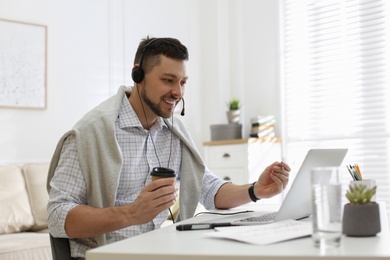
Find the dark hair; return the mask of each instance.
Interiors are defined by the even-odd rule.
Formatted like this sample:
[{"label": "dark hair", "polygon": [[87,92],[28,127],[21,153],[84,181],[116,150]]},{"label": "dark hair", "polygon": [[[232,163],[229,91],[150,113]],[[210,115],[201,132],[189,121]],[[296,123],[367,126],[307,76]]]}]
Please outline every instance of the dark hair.
[{"label": "dark hair", "polygon": [[[147,38],[141,40],[136,53],[134,61],[134,64],[140,64],[142,56],[142,52],[144,52],[142,64],[142,67],[145,72],[149,71],[155,66],[159,64],[160,60],[160,54],[170,58],[179,60],[183,60],[188,61],[189,57],[187,48],[178,40],[174,38],[151,38],[147,37]],[[143,49],[147,46],[145,50]]]}]

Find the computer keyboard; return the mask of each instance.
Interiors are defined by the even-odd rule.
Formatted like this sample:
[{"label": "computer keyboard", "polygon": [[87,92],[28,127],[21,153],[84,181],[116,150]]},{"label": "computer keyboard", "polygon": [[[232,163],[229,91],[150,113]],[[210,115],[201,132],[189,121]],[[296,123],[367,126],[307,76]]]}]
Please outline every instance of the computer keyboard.
[{"label": "computer keyboard", "polygon": [[263,222],[267,223],[268,222],[272,222],[275,218],[278,212],[271,212],[263,215],[254,217],[250,217],[239,220],[239,222]]}]

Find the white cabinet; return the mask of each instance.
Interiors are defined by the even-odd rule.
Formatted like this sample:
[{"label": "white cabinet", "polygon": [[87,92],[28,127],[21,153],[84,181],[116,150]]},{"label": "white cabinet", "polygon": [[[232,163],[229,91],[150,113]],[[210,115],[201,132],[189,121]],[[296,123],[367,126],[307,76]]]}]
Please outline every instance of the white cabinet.
[{"label": "white cabinet", "polygon": [[205,160],[206,164],[211,171],[223,179],[231,181],[236,184],[242,184],[256,181],[264,168],[273,162],[281,160],[281,151],[279,139],[275,139],[272,142],[254,138],[249,139],[229,140],[205,142],[204,145]]}]

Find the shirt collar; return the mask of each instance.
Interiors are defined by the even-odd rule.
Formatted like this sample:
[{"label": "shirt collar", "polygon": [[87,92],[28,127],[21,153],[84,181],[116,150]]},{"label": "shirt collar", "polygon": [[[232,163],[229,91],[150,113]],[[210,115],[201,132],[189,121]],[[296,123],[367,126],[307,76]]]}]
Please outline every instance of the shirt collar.
[{"label": "shirt collar", "polygon": [[[121,108],[119,114],[119,124],[120,128],[139,128],[143,129],[142,125],[138,117],[130,103],[128,99],[126,93],[122,99],[122,103]],[[158,131],[167,126],[164,121],[162,117],[157,117],[156,121],[154,123],[149,130],[154,131]]]}]

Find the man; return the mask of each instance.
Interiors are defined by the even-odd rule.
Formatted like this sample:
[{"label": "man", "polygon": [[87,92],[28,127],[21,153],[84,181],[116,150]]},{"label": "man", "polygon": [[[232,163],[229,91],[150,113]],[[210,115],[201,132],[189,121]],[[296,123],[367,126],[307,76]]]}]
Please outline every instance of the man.
[{"label": "man", "polygon": [[180,182],[180,210],[176,222],[192,217],[199,201],[208,209],[222,209],[235,207],[259,199],[268,198],[280,193],[287,185],[290,166],[281,162],[275,162],[266,168],[255,184],[237,185],[221,180],[207,169],[188,132],[180,120],[172,115],[176,106],[183,98],[185,85],[188,79],[186,68],[188,57],[187,48],[176,39],[170,38],[148,38],[141,41],[136,53],[132,75],[135,85],[132,89],[121,87],[116,95],[108,99],[85,115],[77,124],[60,139],[51,162],[48,179],[49,202],[48,207],[48,224],[51,235],[55,237],[69,237],[72,257],[85,257],[85,250],[147,232],[161,226],[168,216],[168,210],[176,201],[178,192],[175,186],[175,178],[164,178],[152,182],[150,173],[155,167],[172,169]]}]

